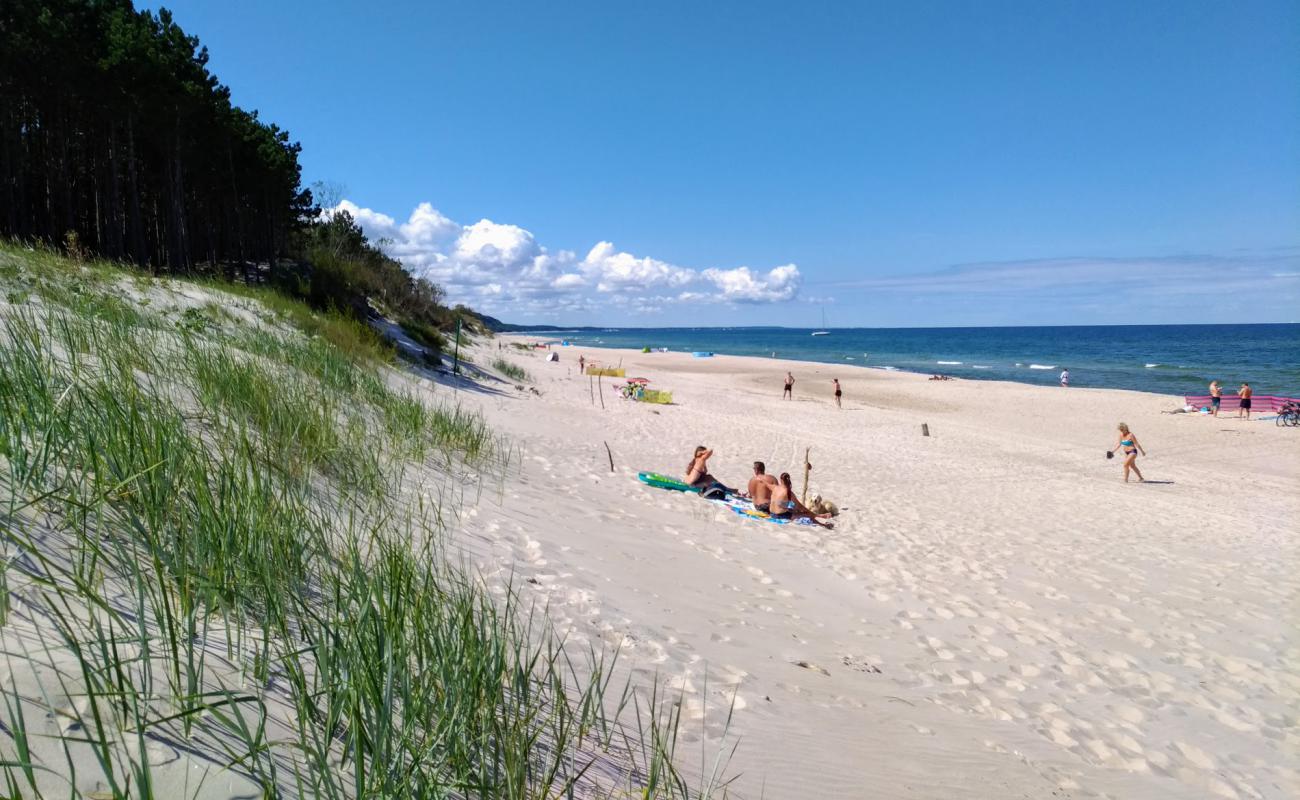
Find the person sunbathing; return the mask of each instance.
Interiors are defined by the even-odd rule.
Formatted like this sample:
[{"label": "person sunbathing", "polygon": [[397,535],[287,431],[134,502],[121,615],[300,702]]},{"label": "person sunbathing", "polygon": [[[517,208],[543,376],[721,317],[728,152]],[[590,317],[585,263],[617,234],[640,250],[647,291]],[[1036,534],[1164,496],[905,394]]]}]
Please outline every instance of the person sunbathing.
[{"label": "person sunbathing", "polygon": [[698,489],[702,496],[709,497],[713,496],[731,494],[744,497],[745,495],[721,483],[708,472],[708,459],[714,454],[712,450],[700,444],[695,449],[694,454],[687,468],[685,482],[692,487]]},{"label": "person sunbathing", "polygon": [[748,486],[748,492],[756,510],[768,513],[771,494],[778,481],[775,477],[765,473],[765,462],[755,461],[753,465],[754,475],[750,480]]},{"label": "person sunbathing", "polygon": [[[833,529],[833,524],[821,522],[818,515],[814,514],[797,499],[793,490],[789,473],[782,473],[778,483],[772,489],[770,504],[770,513],[773,518],[791,520],[806,518],[825,529]],[[821,516],[831,516],[827,514]]]}]

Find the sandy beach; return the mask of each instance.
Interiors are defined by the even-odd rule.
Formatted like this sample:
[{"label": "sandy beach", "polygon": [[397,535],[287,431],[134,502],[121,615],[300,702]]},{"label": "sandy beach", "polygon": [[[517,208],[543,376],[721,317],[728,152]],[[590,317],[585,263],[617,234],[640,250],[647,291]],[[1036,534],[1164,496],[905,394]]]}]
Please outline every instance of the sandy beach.
[{"label": "sandy beach", "polygon": [[[706,772],[738,742],[726,768],[737,796],[773,798],[948,797],[1285,798],[1300,792],[1294,757],[1300,744],[1300,650],[1296,630],[1300,456],[1295,431],[1264,422],[1169,413],[1182,399],[1134,392],[955,380],[771,359],[561,348],[558,363],[508,347],[525,337],[502,337],[471,351],[478,365],[501,356],[528,370],[537,394],[500,383],[498,391],[432,390],[485,413],[495,430],[510,437],[523,458],[498,496],[485,496],[458,521],[459,540],[489,579],[513,579],[548,610],[573,643],[619,648],[636,681],[658,681],[681,693],[685,712],[683,752],[698,749]],[[638,470],[680,475],[697,443],[714,448],[713,475],[743,487],[757,458],[801,483],[804,448],[811,448],[811,488],[841,508],[834,531],[747,519],[693,496],[643,486]],[[578,357],[625,368],[675,395],[673,406],[621,401],[603,378],[603,403],[577,365]],[[1128,422],[1150,454],[1138,462],[1149,483],[1122,483],[1119,462],[1105,459],[1120,421]],[[792,403],[780,399],[786,369],[797,378]],[[831,378],[844,385],[843,409],[834,408]]]}]

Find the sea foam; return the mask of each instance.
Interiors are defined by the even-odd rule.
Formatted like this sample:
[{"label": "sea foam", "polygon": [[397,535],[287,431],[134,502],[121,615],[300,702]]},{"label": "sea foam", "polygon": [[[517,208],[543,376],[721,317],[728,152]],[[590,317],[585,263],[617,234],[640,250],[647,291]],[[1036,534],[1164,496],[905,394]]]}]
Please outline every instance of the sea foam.
[{"label": "sea foam", "polygon": [[1050,365],[1030,364],[1028,368],[1032,369],[1045,370],[1049,370],[1056,369],[1055,365]]}]

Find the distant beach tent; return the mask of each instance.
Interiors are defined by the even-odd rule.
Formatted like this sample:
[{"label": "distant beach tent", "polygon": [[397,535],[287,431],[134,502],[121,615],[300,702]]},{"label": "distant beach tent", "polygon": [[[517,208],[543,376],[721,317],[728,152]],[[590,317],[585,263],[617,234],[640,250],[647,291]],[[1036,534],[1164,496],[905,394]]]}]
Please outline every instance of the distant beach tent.
[{"label": "distant beach tent", "polygon": [[547,361],[551,362],[555,362],[559,361],[559,357],[558,353],[550,352],[546,358]]}]

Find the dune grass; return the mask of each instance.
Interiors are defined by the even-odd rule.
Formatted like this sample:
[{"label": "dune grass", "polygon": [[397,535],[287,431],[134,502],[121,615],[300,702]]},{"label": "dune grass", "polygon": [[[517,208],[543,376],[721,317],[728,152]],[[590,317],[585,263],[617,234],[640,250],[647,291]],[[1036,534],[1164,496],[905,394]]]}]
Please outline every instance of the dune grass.
[{"label": "dune grass", "polygon": [[[0,634],[10,677],[0,693],[0,792],[12,797],[78,797],[88,784],[102,787],[96,797],[204,796],[204,783],[168,784],[192,762],[206,775],[232,775],[262,797],[413,798],[705,797],[726,784],[711,777],[693,788],[673,764],[680,707],[656,691],[648,697],[614,680],[615,661],[593,650],[575,657],[540,615],[505,586],[499,595],[453,562],[445,550],[440,503],[453,476],[503,474],[512,452],[476,414],[392,388],[380,350],[340,345],[325,326],[296,326],[306,310],[269,309],[269,317],[295,326],[248,325],[203,304],[168,309],[166,284],[135,285],[151,302],[121,294],[126,277],[101,264],[83,268],[48,254],[0,247],[0,285],[41,301],[0,307]],[[156,754],[161,745],[186,755],[179,769]]]},{"label": "dune grass", "polygon": [[492,363],[492,368],[503,375],[513,380],[524,382],[531,380],[529,373],[523,368],[508,361],[503,358],[496,358]]}]

